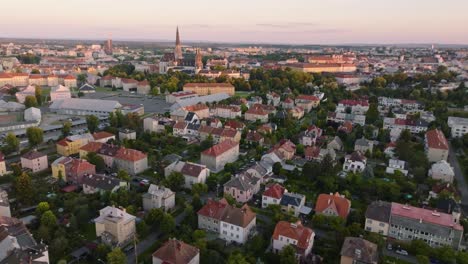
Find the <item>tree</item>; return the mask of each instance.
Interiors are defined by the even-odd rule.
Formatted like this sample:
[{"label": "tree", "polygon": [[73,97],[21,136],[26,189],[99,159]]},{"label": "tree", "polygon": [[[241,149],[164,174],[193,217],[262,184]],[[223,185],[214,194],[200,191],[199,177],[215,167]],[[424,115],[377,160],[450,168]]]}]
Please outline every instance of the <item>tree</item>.
[{"label": "tree", "polygon": [[182,173],[174,171],[164,180],[164,185],[174,191],[176,191],[180,190],[181,186],[185,183],[185,179]]},{"label": "tree", "polygon": [[296,253],[294,248],[290,245],[288,245],[283,248],[279,254],[280,256],[280,264],[297,264],[297,260],[295,255]]},{"label": "tree", "polygon": [[8,133],[5,139],[6,146],[5,146],[4,150],[6,153],[10,153],[18,150],[20,145],[20,142],[18,138],[14,134],[10,132],[11,133]]},{"label": "tree", "polygon": [[457,264],[468,264],[468,253],[466,252],[458,251],[456,259]]},{"label": "tree", "polygon": [[57,219],[53,212],[51,210],[47,210],[49,211],[44,212],[41,217],[40,221],[41,225],[43,225],[49,227],[54,227],[57,223]]},{"label": "tree", "polygon": [[87,118],[86,119],[87,127],[90,132],[90,133],[94,133],[97,129],[99,124],[99,119],[94,115],[89,115],[85,117]]},{"label": "tree", "polygon": [[30,96],[26,96],[25,99],[24,103],[26,108],[35,107],[39,106],[38,105],[38,104],[37,100],[35,96],[29,95]]},{"label": "tree", "polygon": [[162,232],[163,232],[167,234],[171,233],[175,228],[176,226],[175,221],[172,215],[167,213],[165,213],[162,218],[161,221],[160,227]]},{"label": "tree", "polygon": [[34,190],[32,184],[31,179],[27,173],[23,172],[20,176],[16,178],[14,185],[15,190],[17,194],[17,199],[21,202],[27,204],[29,204],[32,200],[34,196]]},{"label": "tree", "polygon": [[42,105],[42,90],[40,86],[35,86],[35,97],[38,105]]},{"label": "tree", "polygon": [[37,207],[36,210],[36,214],[40,216],[42,216],[45,212],[50,210],[50,206],[48,202],[40,202]]},{"label": "tree", "polygon": [[111,252],[107,254],[107,263],[110,264],[126,264],[127,262],[127,258],[126,256],[119,247],[115,247]]},{"label": "tree", "polygon": [[161,222],[162,219],[165,212],[158,208],[152,208],[148,213],[145,218],[145,221],[150,225],[155,225]]},{"label": "tree", "polygon": [[43,142],[43,131],[41,128],[37,127],[30,127],[26,129],[26,134],[28,138],[29,145],[32,147],[36,146]]},{"label": "tree", "polygon": [[104,171],[106,164],[105,166],[105,162],[103,158],[97,154],[93,152],[89,152],[86,157],[86,160],[92,164],[96,166],[96,171],[100,172]]},{"label": "tree", "polygon": [[86,74],[80,74],[77,76],[77,80],[80,86],[84,84],[86,82],[87,78]]},{"label": "tree", "polygon": [[72,123],[68,121],[67,120],[64,124],[63,122],[62,131],[62,135],[65,137],[69,135],[71,131]]},{"label": "tree", "polygon": [[207,192],[208,190],[208,186],[206,184],[200,183],[196,183],[192,185],[192,194],[197,194],[199,195]]},{"label": "tree", "polygon": [[118,178],[125,181],[130,181],[130,177],[128,173],[124,170],[119,170],[117,174],[117,178]]},{"label": "tree", "polygon": [[375,124],[379,119],[379,113],[378,108],[376,103],[371,103],[367,112],[366,113],[366,123],[369,124]]},{"label": "tree", "polygon": [[273,166],[272,170],[275,175],[279,175],[282,167],[282,164],[279,162],[277,162],[273,164]]},{"label": "tree", "polygon": [[32,69],[31,72],[31,74],[40,74],[40,71],[37,69]]},{"label": "tree", "polygon": [[243,255],[243,254],[239,252],[235,252],[230,255],[226,263],[229,264],[249,264],[249,263]]}]

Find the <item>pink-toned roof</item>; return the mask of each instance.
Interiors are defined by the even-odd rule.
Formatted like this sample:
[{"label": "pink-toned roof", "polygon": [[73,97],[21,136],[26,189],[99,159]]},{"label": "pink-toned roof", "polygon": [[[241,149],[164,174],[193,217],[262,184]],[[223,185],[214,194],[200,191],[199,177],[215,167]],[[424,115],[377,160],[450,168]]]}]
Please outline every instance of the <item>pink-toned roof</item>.
[{"label": "pink-toned roof", "polygon": [[292,239],[297,240],[297,247],[303,250],[307,249],[312,241],[314,234],[313,230],[307,227],[305,227],[299,222],[294,224],[284,221],[279,221],[276,225],[273,235],[273,240],[278,240],[280,235]]},{"label": "pink-toned roof", "polygon": [[402,217],[408,218],[433,224],[453,228],[457,230],[463,230],[463,227],[461,225],[454,223],[453,217],[451,214],[447,214],[433,211],[408,205],[401,204],[392,202],[391,215],[396,215]]},{"label": "pink-toned roof", "polygon": [[320,100],[317,96],[311,95],[300,95],[295,99],[298,100],[314,101],[320,101]]},{"label": "pink-toned roof", "polygon": [[89,143],[81,147],[80,150],[82,150],[88,152],[97,152],[103,145],[103,143],[97,142],[89,142]]},{"label": "pink-toned roof", "polygon": [[365,106],[369,106],[369,105],[368,101],[364,100],[354,100],[347,99],[339,101],[339,105],[340,104],[347,106],[354,106],[358,105]]},{"label": "pink-toned roof", "polygon": [[202,152],[203,155],[213,156],[216,157],[228,151],[229,150],[239,146],[239,143],[232,141],[228,139],[229,140],[224,140],[224,141],[216,145],[215,145],[208,149]]},{"label": "pink-toned roof", "polygon": [[276,183],[270,187],[265,191],[264,190],[263,196],[266,196],[278,199],[281,199],[285,191],[285,188],[279,184],[277,183]]},{"label": "pink-toned roof", "polygon": [[101,132],[97,132],[93,134],[92,135],[95,140],[98,140],[112,137],[116,136],[114,134],[104,131],[99,131]]},{"label": "pink-toned roof", "polygon": [[426,136],[426,141],[429,148],[439,149],[448,150],[449,148],[447,140],[444,135],[443,132],[437,129],[427,131]]},{"label": "pink-toned roof", "polygon": [[224,209],[228,204],[226,200],[223,198],[222,200],[216,201],[209,199],[208,200],[206,204],[198,211],[198,214],[201,215],[208,217],[217,219],[221,219]]},{"label": "pink-toned roof", "polygon": [[117,158],[123,160],[131,161],[133,162],[141,160],[147,157],[147,155],[146,154],[142,152],[137,150],[124,148],[120,148],[115,156],[115,158]]}]

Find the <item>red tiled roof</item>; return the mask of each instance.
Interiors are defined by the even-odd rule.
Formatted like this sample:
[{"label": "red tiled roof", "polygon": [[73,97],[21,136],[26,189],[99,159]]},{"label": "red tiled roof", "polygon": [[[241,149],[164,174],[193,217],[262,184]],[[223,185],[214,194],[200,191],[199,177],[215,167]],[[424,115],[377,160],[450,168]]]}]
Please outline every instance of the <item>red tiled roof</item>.
[{"label": "red tiled roof", "polygon": [[124,148],[120,148],[117,152],[115,156],[115,158],[117,158],[123,160],[131,161],[133,162],[141,160],[147,157],[147,155],[146,154],[142,152],[137,150]]},{"label": "red tiled roof", "polygon": [[309,243],[313,243],[313,239],[315,235],[312,229],[305,227],[299,222],[295,223],[291,223],[284,221],[279,221],[276,225],[273,235],[273,240],[279,240],[279,236],[283,236],[297,241],[296,247],[303,250],[307,249],[309,247]]},{"label": "red tiled roof", "polygon": [[67,138],[63,138],[63,139],[57,142],[57,143],[55,144],[60,145],[65,147],[68,146],[68,142],[69,142]]},{"label": "red tiled roof", "polygon": [[224,209],[228,204],[228,202],[223,198],[222,200],[216,201],[209,199],[208,200],[206,204],[199,210],[197,214],[211,218],[220,219],[221,219]]},{"label": "red tiled roof", "polygon": [[236,120],[230,120],[226,121],[226,122],[224,126],[227,127],[229,127],[235,129],[243,129],[245,126],[245,124]]},{"label": "red tiled roof", "polygon": [[320,152],[320,148],[317,146],[307,146],[304,152],[305,157],[308,158],[317,158],[319,156]]},{"label": "red tiled roof", "polygon": [[426,136],[426,141],[429,148],[439,149],[448,150],[449,148],[447,140],[442,132],[443,131],[437,130],[439,129],[435,129],[433,130],[427,131]]},{"label": "red tiled roof", "polygon": [[349,213],[351,206],[351,202],[347,199],[343,197],[341,197],[339,193],[335,193],[334,195],[330,194],[320,194],[317,200],[315,208],[315,211],[321,213],[326,210],[326,209],[331,207],[341,218],[346,219]]},{"label": "red tiled roof", "polygon": [[354,106],[358,105],[365,106],[369,106],[369,105],[368,101],[364,100],[355,100],[345,99],[340,101],[339,100],[339,104],[341,104],[347,106]]},{"label": "red tiled roof", "polygon": [[276,183],[270,187],[265,191],[264,190],[263,196],[266,196],[278,199],[281,199],[285,191],[285,188],[279,184],[277,183]]},{"label": "red tiled roof", "polygon": [[185,107],[186,112],[187,111],[194,112],[202,110],[209,109],[205,104],[195,104],[197,105],[193,105]]},{"label": "red tiled roof", "polygon": [[182,174],[194,177],[198,177],[203,169],[207,168],[206,167],[202,165],[198,164],[188,163],[186,162],[182,168],[181,171]]},{"label": "red tiled roof", "polygon": [[199,249],[195,247],[178,240],[174,239],[169,239],[166,243],[153,253],[153,258],[157,258],[161,260],[165,264],[187,264],[191,262],[199,253]]},{"label": "red tiled roof", "polygon": [[320,100],[317,96],[311,95],[299,95],[296,99],[297,101],[297,99],[301,100],[314,101],[320,101]]},{"label": "red tiled roof", "polygon": [[239,146],[239,143],[232,141],[228,139],[229,140],[224,140],[224,141],[216,145],[215,145],[208,149],[202,152],[203,155],[213,156],[216,157],[222,154],[231,149]]},{"label": "red tiled roof", "polygon": [[449,227],[453,228],[457,230],[463,230],[463,226],[455,223],[451,214],[447,214],[433,211],[408,205],[401,204],[392,202],[391,215],[399,215],[397,216],[413,219],[418,221],[427,222],[433,224]]},{"label": "red tiled roof", "polygon": [[101,131],[99,132],[93,133],[92,135],[95,141],[96,140],[105,139],[105,138],[114,137],[115,135],[111,133],[105,131]]},{"label": "red tiled roof", "polygon": [[105,144],[98,142],[90,142],[82,147],[79,149],[87,152],[96,152]]},{"label": "red tiled roof", "polygon": [[72,164],[70,168],[70,172],[76,175],[82,175],[83,173],[87,173],[90,171],[94,171],[95,174],[95,165],[94,165],[90,163],[86,160],[78,159],[73,159]]}]

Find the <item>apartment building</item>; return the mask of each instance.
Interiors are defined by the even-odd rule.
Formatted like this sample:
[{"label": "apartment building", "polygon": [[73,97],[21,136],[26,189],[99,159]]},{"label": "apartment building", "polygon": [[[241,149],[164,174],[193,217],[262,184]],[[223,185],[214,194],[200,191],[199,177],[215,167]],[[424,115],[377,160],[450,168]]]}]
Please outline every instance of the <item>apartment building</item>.
[{"label": "apartment building", "polygon": [[121,247],[133,241],[135,237],[136,231],[136,227],[135,223],[136,217],[125,212],[125,210],[122,210],[113,206],[107,206],[99,211],[99,217],[94,219],[96,232],[96,236],[101,238],[101,241],[106,244],[112,246],[117,246]]},{"label": "apartment building", "polygon": [[468,118],[452,117],[448,117],[447,125],[451,128],[451,134],[452,138],[458,138],[463,136],[468,133]]}]

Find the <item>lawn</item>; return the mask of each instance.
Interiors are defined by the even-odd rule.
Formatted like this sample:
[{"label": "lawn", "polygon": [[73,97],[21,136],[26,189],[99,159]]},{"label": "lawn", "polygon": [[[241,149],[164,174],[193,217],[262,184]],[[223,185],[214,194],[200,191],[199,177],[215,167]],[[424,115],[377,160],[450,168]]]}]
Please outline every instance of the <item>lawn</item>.
[{"label": "lawn", "polygon": [[234,93],[236,94],[234,95],[244,98],[248,97],[251,93],[251,92],[242,91],[238,91]]}]

